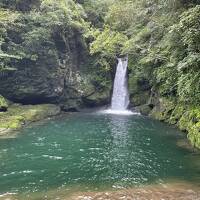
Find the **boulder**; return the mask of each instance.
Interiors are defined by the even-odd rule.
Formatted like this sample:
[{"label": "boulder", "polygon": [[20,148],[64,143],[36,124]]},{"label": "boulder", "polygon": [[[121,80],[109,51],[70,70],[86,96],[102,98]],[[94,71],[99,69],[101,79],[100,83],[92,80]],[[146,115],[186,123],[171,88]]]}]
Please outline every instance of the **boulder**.
[{"label": "boulder", "polygon": [[8,100],[6,100],[1,94],[0,97],[0,112],[4,112],[7,111],[8,107],[8,103],[9,105]]}]

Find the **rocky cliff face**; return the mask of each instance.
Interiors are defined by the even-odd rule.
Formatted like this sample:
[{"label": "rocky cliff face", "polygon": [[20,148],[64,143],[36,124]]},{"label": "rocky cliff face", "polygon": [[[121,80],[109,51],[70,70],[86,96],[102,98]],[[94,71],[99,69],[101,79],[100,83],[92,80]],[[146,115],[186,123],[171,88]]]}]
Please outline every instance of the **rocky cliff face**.
[{"label": "rocky cliff face", "polygon": [[69,63],[61,64],[52,62],[56,64],[54,66],[50,61],[49,64],[44,64],[40,66],[35,65],[27,67],[20,67],[15,71],[4,76],[0,77],[0,94],[1,94],[8,99],[14,102],[26,104],[53,103],[61,104],[64,110],[73,109],[78,107],[83,104],[90,106],[91,102],[95,105],[100,105],[104,104],[109,103],[109,98],[110,94],[108,90],[103,96],[99,93],[91,83],[87,75],[82,74],[79,69],[79,66],[74,65],[73,63]]},{"label": "rocky cliff face", "polygon": [[[68,45],[68,50],[62,50],[62,45],[58,42],[59,38],[54,38],[52,41],[51,52],[46,49],[38,53],[38,58],[34,61],[35,60],[24,59],[14,64],[13,65],[18,69],[11,72],[0,76],[0,94],[13,101],[27,104],[30,103],[36,104],[37,103],[54,102],[58,102],[61,97],[68,91],[67,97],[74,96],[72,93],[73,88],[77,90],[79,82],[77,74],[79,74],[81,62],[80,61],[81,59],[84,63],[84,59],[83,54],[85,50],[75,38],[71,37],[70,43]],[[77,96],[78,94],[74,95]]]},{"label": "rocky cliff face", "polygon": [[[88,75],[81,72],[87,55],[83,56],[85,49],[79,45],[75,39],[71,44],[70,51],[65,54],[64,56],[62,52],[56,51],[57,56],[49,58],[42,57],[38,62],[34,63],[24,61],[19,63],[16,71],[13,71],[8,73],[0,74],[0,94],[1,94],[8,99],[14,102],[26,104],[51,103],[57,103],[61,104],[64,110],[73,109],[79,106],[84,103],[88,103],[87,99],[90,99],[90,95],[93,95],[98,92],[92,84]],[[104,104],[105,99],[109,99],[109,91],[108,94],[102,101]],[[84,99],[84,102],[81,100]]]},{"label": "rocky cliff face", "polygon": [[[95,97],[94,93],[99,93],[92,82],[92,80],[89,76],[91,68],[87,66],[89,62],[89,57],[88,44],[84,35],[88,30],[88,22],[86,22],[86,15],[83,9],[73,1],[55,1],[39,1],[30,5],[24,10],[20,5],[25,3],[14,2],[6,2],[0,3],[5,9],[0,9],[0,60],[0,94],[14,102],[25,104],[34,104],[53,103],[60,104],[64,110],[74,110],[82,104],[87,104],[87,99],[92,95]],[[86,100],[83,103],[82,99]]]},{"label": "rocky cliff face", "polygon": [[65,81],[64,72],[63,71],[62,73],[59,66],[52,67],[51,71],[48,68],[49,66],[38,67],[32,66],[27,69],[27,70],[23,68],[19,69],[8,76],[0,79],[0,93],[7,98],[14,101],[24,103],[40,103],[50,101],[54,101],[61,95],[62,95],[64,88],[64,79]]}]

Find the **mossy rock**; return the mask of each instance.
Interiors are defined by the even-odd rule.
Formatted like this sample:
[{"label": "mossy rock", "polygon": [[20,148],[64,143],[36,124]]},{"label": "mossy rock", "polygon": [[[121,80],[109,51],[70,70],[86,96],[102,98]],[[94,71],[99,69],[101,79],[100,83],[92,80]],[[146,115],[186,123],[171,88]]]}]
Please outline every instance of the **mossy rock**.
[{"label": "mossy rock", "polygon": [[180,119],[179,122],[179,127],[182,131],[183,130],[189,131],[193,125],[194,126],[196,123],[200,122],[200,108],[194,107],[190,107],[192,106],[188,107],[186,112],[184,112],[184,113]]},{"label": "mossy rock", "polygon": [[8,107],[8,102],[1,94],[0,97],[0,112],[3,111],[7,111]]},{"label": "mossy rock", "polygon": [[171,115],[169,121],[170,124],[177,124],[185,112],[186,109],[184,105],[182,105],[178,104],[178,106],[177,104]]},{"label": "mossy rock", "polygon": [[61,106],[61,110],[65,112],[78,112],[81,106],[81,101],[77,99],[78,100],[73,99],[69,99],[65,102],[64,102],[59,106]]},{"label": "mossy rock", "polygon": [[180,130],[189,132],[188,133],[188,138],[193,146],[197,148],[200,148],[200,108],[196,107],[195,107],[189,106],[191,107],[187,107],[187,111],[185,111],[183,115],[181,117],[179,121],[178,125],[180,129]]},{"label": "mossy rock", "polygon": [[159,100],[159,104],[155,106],[150,114],[150,116],[158,120],[163,121],[169,122],[170,117],[172,113],[175,108],[176,104],[174,100],[169,99],[165,98],[160,98]]},{"label": "mossy rock", "polygon": [[143,115],[148,116],[150,113],[152,109],[149,105],[143,105],[138,107],[135,109],[139,110],[139,112]]},{"label": "mossy rock", "polygon": [[103,106],[109,104],[110,100],[110,90],[105,90],[107,91],[97,92],[96,92],[91,95],[87,97],[83,97],[82,99],[84,104],[86,107],[90,107]]},{"label": "mossy rock", "polygon": [[26,124],[44,119],[50,116],[54,116],[60,113],[60,107],[51,104],[33,105],[26,105],[14,104],[9,107],[7,112],[1,113],[0,114],[0,129],[18,129],[22,127],[22,126]]},{"label": "mossy rock", "polygon": [[193,146],[199,148],[200,148],[200,122],[197,123],[189,128],[188,134],[188,138]]},{"label": "mossy rock", "polygon": [[150,86],[148,80],[143,77],[139,77],[131,74],[129,76],[129,91],[131,95],[133,95],[137,93],[141,93],[141,91],[148,91],[150,90]]},{"label": "mossy rock", "polygon": [[132,95],[131,96],[130,101],[133,106],[137,106],[144,105],[148,102],[150,96],[148,91],[140,93]]},{"label": "mossy rock", "polygon": [[190,111],[186,111],[181,117],[178,123],[178,128],[179,126],[180,130],[184,131],[188,131],[189,129],[192,125],[190,117]]}]

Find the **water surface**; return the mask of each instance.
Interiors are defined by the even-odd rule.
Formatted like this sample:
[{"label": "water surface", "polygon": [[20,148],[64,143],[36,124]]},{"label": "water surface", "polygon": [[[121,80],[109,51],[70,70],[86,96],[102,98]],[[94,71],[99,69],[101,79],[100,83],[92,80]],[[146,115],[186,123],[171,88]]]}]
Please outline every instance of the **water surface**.
[{"label": "water surface", "polygon": [[181,148],[176,145],[177,141],[184,138],[184,134],[180,132],[176,129],[165,124],[137,115],[128,116],[110,115],[90,113],[79,113],[50,120],[42,124],[35,125],[27,128],[22,131],[17,138],[4,139],[0,140],[0,195],[7,193],[14,193],[26,195],[26,199],[34,193],[40,193],[45,196],[46,191],[56,191],[65,188],[69,193],[75,190],[82,191],[99,191],[145,185],[164,183],[174,180],[185,181],[197,184],[200,183],[200,156]]}]

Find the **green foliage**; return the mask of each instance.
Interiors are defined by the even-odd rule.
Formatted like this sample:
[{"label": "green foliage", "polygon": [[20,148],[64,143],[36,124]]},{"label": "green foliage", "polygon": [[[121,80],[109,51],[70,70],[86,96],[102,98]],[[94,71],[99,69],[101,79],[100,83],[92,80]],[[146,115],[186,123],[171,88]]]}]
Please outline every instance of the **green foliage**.
[{"label": "green foliage", "polygon": [[178,84],[178,94],[180,98],[181,101],[188,102],[194,104],[199,104],[200,102],[200,73],[195,73],[197,74],[192,73],[188,73],[183,75],[183,74],[179,77]]},{"label": "green foliage", "polygon": [[200,5],[195,6],[197,7],[192,8],[185,12],[181,15],[179,24],[178,24],[173,28],[176,30],[180,33],[181,39],[184,45],[186,45],[189,51],[193,51],[198,52],[200,51],[200,47],[199,43],[200,39]]},{"label": "green foliage", "polygon": [[[81,49],[86,49],[83,34],[88,27],[88,23],[84,22],[85,14],[83,8],[75,3],[71,0],[61,0],[57,1],[49,0],[41,0],[39,4],[34,4],[36,9],[33,9],[25,13],[15,12],[7,10],[1,10],[0,15],[2,25],[0,29],[0,43],[2,47],[1,49],[0,56],[4,58],[1,63],[1,68],[13,67],[14,68],[31,66],[52,65],[58,65],[61,63],[70,63],[69,59],[72,49],[70,45],[70,40],[74,40],[76,37],[77,43]],[[15,8],[15,5],[10,2]]]},{"label": "green foliage", "polygon": [[84,9],[87,16],[87,22],[88,20],[91,24],[91,25],[99,28],[103,27],[106,14],[110,6],[111,5],[113,4],[115,0],[82,0],[84,1],[79,0],[78,2],[82,5]]},{"label": "green foliage", "polygon": [[178,88],[178,96],[182,102],[183,101],[188,102],[194,104],[200,104],[200,89],[199,84],[200,74],[199,70],[200,60],[199,56],[200,46],[200,6],[196,6],[183,13],[180,17],[180,22],[172,27],[172,31],[177,33],[178,31],[177,37],[184,48],[181,49],[185,51],[185,53],[184,57],[181,57],[177,65],[177,67],[179,71],[179,77],[177,82]]},{"label": "green foliage", "polygon": [[102,57],[112,58],[116,58],[117,54],[119,56],[122,52],[122,48],[124,44],[127,40],[128,39],[124,34],[110,30],[108,27],[104,27],[106,28],[101,32],[100,31],[96,34],[95,35],[96,38],[95,38],[94,42],[91,43],[90,50],[91,54],[101,54]]},{"label": "green foliage", "polygon": [[119,32],[111,30],[109,27],[103,27],[105,28],[101,31],[98,29],[92,28],[86,35],[87,38],[91,38],[92,42],[90,44],[90,54],[94,57],[92,57],[94,61],[92,65],[96,68],[92,70],[95,74],[92,77],[92,81],[97,87],[98,88],[110,88],[111,82],[111,74],[113,70],[113,66],[116,64],[116,60],[117,56],[121,56],[122,54],[122,50],[124,43],[128,40],[127,36]]},{"label": "green foliage", "polygon": [[[114,62],[109,61],[120,55],[129,55],[129,60],[130,80],[147,80],[151,86],[156,89],[161,96],[171,96],[175,97],[180,101],[186,102],[192,104],[200,104],[199,69],[200,61],[199,57],[200,47],[200,7],[196,1],[169,0],[167,1],[130,1],[126,0],[120,1],[116,0],[114,4],[110,6],[104,19],[106,25],[103,31],[94,31],[94,40],[91,44],[91,54],[98,54],[98,59],[101,64],[104,65],[106,70],[113,67]],[[133,81],[130,81],[130,90],[135,87]]]},{"label": "green foliage", "polygon": [[18,54],[7,52],[9,53],[7,53],[2,50],[2,45],[3,47],[6,43],[6,39],[8,38],[8,31],[10,27],[14,25],[17,19],[20,15],[18,12],[10,12],[9,10],[1,9],[0,10],[0,71],[4,70],[8,70],[16,69],[13,67],[12,69],[10,66],[10,62],[15,59],[21,59],[21,58]]},{"label": "green foliage", "polygon": [[136,10],[135,3],[134,3],[130,1],[117,1],[111,6],[110,7],[108,13],[106,17],[106,21],[108,25],[109,24],[112,29],[119,31],[124,31],[129,28],[132,23],[132,19],[133,21],[135,18]]},{"label": "green foliage", "polygon": [[[91,74],[93,84],[97,86],[97,88],[109,86],[110,88],[112,74],[115,72],[116,57],[120,56],[129,55],[129,63],[130,91],[135,91],[135,79],[138,84],[145,84],[146,91],[153,87],[162,97],[173,96],[178,100],[192,104],[200,104],[200,89],[199,85],[200,75],[199,71],[200,59],[200,6],[197,0],[192,0],[188,1],[182,0],[136,0],[132,1],[128,0],[60,0],[56,1],[52,0],[24,0],[12,1],[2,0],[0,5],[4,9],[0,9],[0,70],[7,69],[16,69],[20,67],[33,67],[46,65],[50,68],[56,65],[61,65],[65,67],[70,64],[76,59],[78,63],[84,63],[85,70]],[[73,57],[75,51],[79,51],[78,57]],[[87,56],[87,63],[82,61]],[[90,58],[88,58],[90,52]]]}]

